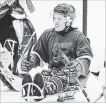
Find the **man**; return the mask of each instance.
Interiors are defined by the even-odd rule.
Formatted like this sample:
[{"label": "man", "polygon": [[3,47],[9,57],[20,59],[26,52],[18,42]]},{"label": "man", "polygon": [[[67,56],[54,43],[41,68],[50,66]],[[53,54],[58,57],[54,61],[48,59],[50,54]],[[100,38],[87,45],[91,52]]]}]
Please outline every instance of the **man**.
[{"label": "man", "polygon": [[[11,39],[11,42],[14,41],[18,42],[17,35],[16,37],[15,31],[12,24],[13,19],[11,15],[11,13],[12,5],[16,4],[17,0],[8,0],[10,1],[6,0],[0,0],[0,45],[1,43],[2,47],[6,47],[9,52],[13,51],[10,49],[9,48],[12,47],[12,43],[10,43],[11,45],[10,46],[8,49],[7,44],[6,40],[8,39]],[[0,79],[7,85],[10,85],[8,84],[7,83],[3,75],[0,73]],[[14,55],[16,55],[17,47],[16,43],[14,47],[15,48]],[[9,58],[9,56],[8,55],[4,55],[4,57],[8,56],[7,58]],[[0,61],[1,63],[1,59],[0,57]],[[0,55],[1,57],[1,52]],[[0,71],[1,73],[1,69]]]},{"label": "man", "polygon": [[[87,39],[84,34],[81,33],[77,28],[73,28],[72,25],[73,22],[76,16],[76,12],[74,7],[72,5],[68,5],[68,4],[63,3],[58,5],[54,8],[53,20],[55,28],[49,29],[43,32],[43,33],[39,39],[32,52],[30,59],[30,61],[28,61],[25,59],[23,59],[22,64],[22,70],[28,72],[29,70],[29,74],[26,75],[23,80],[23,87],[27,83],[31,82],[36,84],[37,85],[42,89],[43,89],[43,85],[45,85],[44,89],[45,89],[44,93],[47,94],[54,94],[63,91],[66,87],[68,83],[74,84],[76,83],[75,78],[76,77],[86,77],[89,73],[89,68],[91,60],[93,56],[91,48],[89,43]],[[32,70],[34,70],[30,68],[35,67],[40,65],[39,63],[39,58],[41,61],[41,59],[46,63],[48,63],[48,70],[46,71],[42,71],[40,75],[40,73],[38,73],[35,75],[33,80],[32,81],[31,74],[31,70],[33,74],[34,74]],[[68,80],[68,73],[71,77],[69,82]],[[40,67],[33,69],[35,70],[40,70]],[[35,90],[35,96],[39,95]],[[49,76],[47,79],[44,77]],[[27,89],[28,88],[25,88],[25,92]],[[68,68],[68,72],[66,71]],[[43,80],[44,78],[44,82],[43,84]],[[26,93],[25,95],[22,96],[26,96]]]},{"label": "man", "polygon": [[18,3],[18,1],[16,0],[8,0],[10,1],[6,0],[1,0],[0,3],[0,42],[2,45],[3,46],[4,46],[5,40],[8,39],[12,39],[16,41],[18,41],[17,38],[16,33],[15,35],[15,31],[13,27],[12,22],[14,19],[11,15],[12,10]]},{"label": "man", "polygon": [[[16,11],[17,8],[17,12],[20,12],[18,13],[23,14],[21,17],[23,16],[25,19],[25,14],[23,9],[22,8],[19,3],[19,0],[8,0],[10,1],[6,0],[2,0],[0,4],[0,42],[4,48],[5,46],[9,52],[11,52],[13,51],[14,56],[13,54],[14,63],[16,64],[16,62],[17,58],[16,58],[18,50],[18,43],[20,42],[17,34],[15,31],[15,29],[13,25],[13,21],[14,21],[18,18],[14,17],[13,16],[13,11]],[[13,69],[14,67],[13,74],[15,71],[16,65],[12,66]],[[15,14],[16,16],[16,13]]]}]

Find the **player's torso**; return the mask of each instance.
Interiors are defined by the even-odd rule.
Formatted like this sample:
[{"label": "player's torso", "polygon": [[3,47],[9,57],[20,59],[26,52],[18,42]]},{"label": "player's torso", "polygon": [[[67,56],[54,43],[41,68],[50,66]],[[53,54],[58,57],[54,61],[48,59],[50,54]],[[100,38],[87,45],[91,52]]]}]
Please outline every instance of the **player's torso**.
[{"label": "player's torso", "polygon": [[60,34],[54,31],[54,33],[53,31],[51,37],[48,42],[48,46],[49,58],[52,58],[53,56],[53,54],[55,54],[57,50],[61,50],[63,52],[69,57],[72,59],[75,59],[76,57],[76,50],[75,52],[76,45],[76,41],[78,34],[75,33],[76,30],[72,31],[68,33],[64,36],[63,36]]}]

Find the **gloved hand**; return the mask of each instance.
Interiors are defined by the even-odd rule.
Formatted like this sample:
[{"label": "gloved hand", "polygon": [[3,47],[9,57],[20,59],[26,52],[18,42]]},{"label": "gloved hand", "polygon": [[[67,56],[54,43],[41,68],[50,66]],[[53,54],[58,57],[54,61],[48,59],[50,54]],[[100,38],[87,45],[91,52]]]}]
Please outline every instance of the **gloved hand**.
[{"label": "gloved hand", "polygon": [[52,76],[51,73],[53,71],[49,70],[44,70],[40,73],[42,73],[42,75],[47,76]]},{"label": "gloved hand", "polygon": [[73,83],[77,82],[76,81],[76,79],[75,78],[80,76],[81,74],[81,69],[82,71],[81,65],[78,61],[74,60],[75,61],[69,62],[71,63],[67,65],[66,68],[67,69],[69,69],[70,82]]},{"label": "gloved hand", "polygon": [[26,72],[32,69],[33,65],[34,65],[35,61],[34,55],[30,55],[29,60],[27,60],[27,56],[26,56],[22,59],[21,66],[21,70]]}]

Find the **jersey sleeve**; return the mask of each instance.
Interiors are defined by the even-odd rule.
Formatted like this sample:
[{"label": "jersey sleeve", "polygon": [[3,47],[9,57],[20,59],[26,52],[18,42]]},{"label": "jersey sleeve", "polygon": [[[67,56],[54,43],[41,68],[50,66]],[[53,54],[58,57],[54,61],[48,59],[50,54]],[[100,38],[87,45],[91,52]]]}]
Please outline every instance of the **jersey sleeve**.
[{"label": "jersey sleeve", "polygon": [[47,38],[47,34],[49,33],[45,32],[44,32],[39,39],[33,50],[34,51],[36,51],[40,56],[44,62],[48,63],[49,58],[47,50],[48,50]]},{"label": "jersey sleeve", "polygon": [[89,68],[91,60],[93,57],[93,55],[91,47],[89,42],[86,37],[82,34],[80,34],[77,39],[76,42],[76,52],[77,56],[76,60],[80,63],[81,67],[79,68],[81,68],[81,72],[83,76],[86,76],[89,72]]}]

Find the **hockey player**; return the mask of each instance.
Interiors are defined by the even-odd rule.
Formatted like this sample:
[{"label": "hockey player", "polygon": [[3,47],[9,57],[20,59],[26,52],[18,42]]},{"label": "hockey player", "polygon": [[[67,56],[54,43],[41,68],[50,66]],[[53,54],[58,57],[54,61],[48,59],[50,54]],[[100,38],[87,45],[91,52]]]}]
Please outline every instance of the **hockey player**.
[{"label": "hockey player", "polygon": [[[45,95],[58,93],[64,90],[69,82],[72,84],[75,84],[76,82],[75,77],[81,77],[86,78],[86,77],[89,73],[89,68],[91,60],[93,56],[91,48],[89,43],[85,35],[82,33],[76,28],[72,27],[72,24],[76,16],[76,12],[75,8],[71,5],[70,5],[63,3],[61,4],[59,4],[54,8],[53,15],[54,28],[49,29],[43,32],[43,33],[39,39],[33,50],[31,54],[30,61],[27,61],[26,58],[23,59],[22,64],[22,70],[28,72],[29,70],[29,74],[26,75],[23,80],[23,89],[25,90],[23,96],[24,97],[25,97],[28,90],[27,89],[29,83],[34,83],[31,85],[36,87],[35,88],[30,86],[31,87],[31,91],[29,93],[30,96],[41,96],[40,91],[41,93],[43,88],[43,92]],[[41,59],[46,63],[48,63],[48,69],[47,71],[42,68],[37,67],[35,67],[40,65],[40,61]],[[38,71],[40,73],[35,74],[32,70]],[[66,62],[67,58],[70,60],[70,64]],[[70,73],[71,78],[68,80],[68,76]],[[35,99],[40,99],[40,97],[35,97]],[[34,77],[32,78],[31,72],[33,75],[34,73]],[[39,90],[38,86],[39,86],[41,90]],[[65,58],[66,56],[66,60]],[[67,70],[68,68],[68,72]]]},{"label": "hockey player", "polygon": [[[11,61],[11,67],[10,65],[7,67],[5,63],[4,65],[2,66],[10,69],[12,73],[13,74],[17,75],[18,74],[17,71],[17,64],[19,61],[21,54],[22,56],[23,51],[27,45],[28,42],[32,36],[32,34],[34,39],[36,42],[36,37],[35,30],[32,24],[28,18],[27,20],[27,16],[25,11],[20,4],[20,1],[22,0],[0,0],[0,43],[3,45],[1,46],[9,52],[7,53],[11,53],[11,57],[13,58],[13,61]],[[3,73],[2,74],[0,69],[0,78],[5,84],[10,86],[13,83],[9,83],[8,85],[7,81],[4,76]],[[31,9],[30,12],[34,12],[33,7],[30,0],[24,0],[26,1],[26,5],[30,7],[27,8]],[[3,58],[4,56],[6,57],[5,60],[6,62],[6,58],[9,59],[8,55],[3,55],[6,53],[0,53],[0,57],[2,54]],[[4,63],[1,60],[1,56],[0,59],[0,63]],[[28,51],[29,47],[28,45],[28,48],[25,50]]]}]

